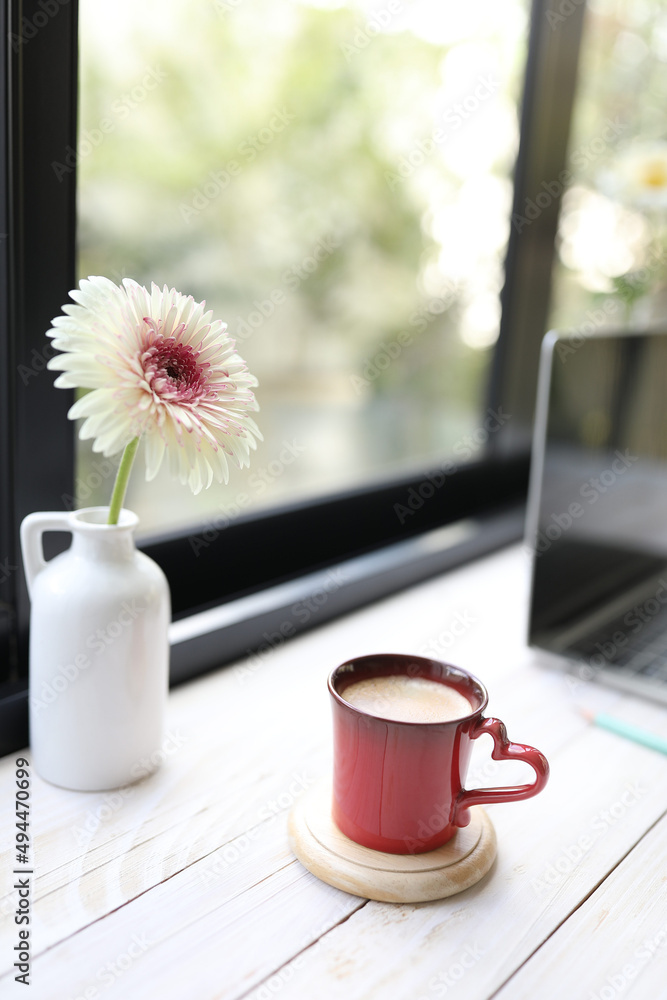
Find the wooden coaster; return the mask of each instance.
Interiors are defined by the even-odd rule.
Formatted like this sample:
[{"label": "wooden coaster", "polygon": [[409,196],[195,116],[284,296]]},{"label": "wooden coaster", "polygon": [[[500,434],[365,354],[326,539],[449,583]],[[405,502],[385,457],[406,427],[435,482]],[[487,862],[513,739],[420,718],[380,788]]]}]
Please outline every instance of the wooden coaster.
[{"label": "wooden coaster", "polygon": [[494,828],[484,809],[477,805],[470,809],[471,822],[443,846],[431,852],[403,855],[380,852],[358,845],[339,830],[331,816],[331,784],[323,781],[300,798],[292,809],[289,819],[289,841],[294,854],[305,867],[324,882],[354,895],[379,901],[396,902],[419,902],[443,898],[462,891],[478,882],[489,870],[496,856],[496,837]]}]

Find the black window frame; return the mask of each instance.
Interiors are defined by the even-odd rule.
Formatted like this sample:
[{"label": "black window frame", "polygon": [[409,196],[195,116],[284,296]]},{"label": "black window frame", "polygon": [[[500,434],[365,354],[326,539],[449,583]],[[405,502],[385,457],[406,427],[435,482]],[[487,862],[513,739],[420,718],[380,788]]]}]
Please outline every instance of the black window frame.
[{"label": "black window frame", "polygon": [[[238,517],[226,526],[207,525],[146,540],[141,547],[167,571],[174,605],[171,679],[174,684],[319,623],[521,537],[538,356],[547,318],[552,263],[560,199],[558,195],[530,226],[510,225],[500,334],[488,389],[487,410],[512,415],[475,460],[453,468],[436,464],[415,474],[326,497]],[[53,378],[43,372],[52,350],[45,333],[75,285],[78,0],[5,0],[0,14],[4,40],[0,84],[5,111],[2,135],[0,226],[0,536],[0,638],[0,755],[28,744],[27,680],[29,605],[20,559],[19,528],[22,517],[34,510],[62,509],[73,492],[75,452],[73,426],[66,418],[72,393],[53,389]],[[583,3],[553,25],[561,0],[533,0],[521,114],[521,140],[515,171],[513,219],[518,218],[545,178],[557,178],[565,163],[584,10]],[[335,566],[346,568],[337,586],[327,588],[327,575]],[[310,597],[311,614],[294,613]],[[58,538],[50,540],[52,554],[59,550]]]}]

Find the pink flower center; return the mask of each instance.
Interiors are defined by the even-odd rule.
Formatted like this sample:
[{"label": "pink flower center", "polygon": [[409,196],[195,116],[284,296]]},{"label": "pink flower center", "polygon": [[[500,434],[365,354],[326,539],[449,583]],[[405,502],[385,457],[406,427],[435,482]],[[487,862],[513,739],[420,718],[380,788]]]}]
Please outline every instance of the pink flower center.
[{"label": "pink flower center", "polygon": [[[167,338],[157,331],[154,321],[144,320],[151,328],[150,344],[140,356],[140,360],[146,380],[152,392],[165,401],[182,404],[195,402],[208,393],[207,371],[209,367],[208,363],[198,361],[199,352],[194,351],[191,346],[181,343],[175,335]],[[181,329],[174,331],[177,336]]]}]

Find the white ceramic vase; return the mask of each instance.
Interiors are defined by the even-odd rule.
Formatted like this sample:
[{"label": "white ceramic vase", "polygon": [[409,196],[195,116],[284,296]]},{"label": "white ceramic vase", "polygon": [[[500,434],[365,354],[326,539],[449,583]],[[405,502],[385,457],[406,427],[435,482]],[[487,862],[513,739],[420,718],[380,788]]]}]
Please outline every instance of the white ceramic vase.
[{"label": "white ceramic vase", "polygon": [[[29,701],[31,751],[36,773],[55,785],[81,791],[104,790],[128,784],[146,776],[159,762],[168,687],[170,596],[166,578],[155,562],[135,548],[133,533],[139,521],[135,514],[123,508],[117,525],[107,525],[108,507],[95,507],[70,512],[33,513],[25,518],[21,526],[21,545],[31,605]],[[46,563],[43,557],[42,536],[45,531],[68,531],[73,535],[71,548]]]}]

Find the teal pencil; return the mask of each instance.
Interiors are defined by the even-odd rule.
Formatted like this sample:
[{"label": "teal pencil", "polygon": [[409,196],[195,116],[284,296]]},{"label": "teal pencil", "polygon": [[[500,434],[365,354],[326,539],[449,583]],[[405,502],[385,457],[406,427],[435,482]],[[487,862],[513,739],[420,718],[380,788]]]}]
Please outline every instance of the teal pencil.
[{"label": "teal pencil", "polygon": [[596,713],[586,710],[582,710],[582,714],[590,721],[596,725],[639,744],[667,755],[667,739],[649,731],[643,730],[636,726],[606,713]]}]

